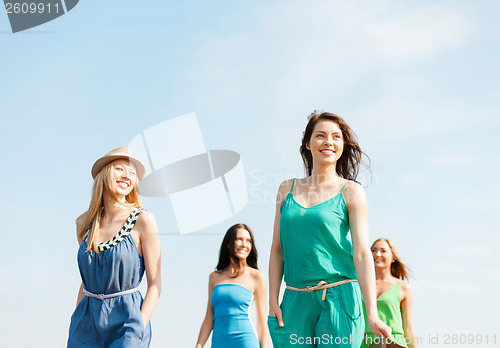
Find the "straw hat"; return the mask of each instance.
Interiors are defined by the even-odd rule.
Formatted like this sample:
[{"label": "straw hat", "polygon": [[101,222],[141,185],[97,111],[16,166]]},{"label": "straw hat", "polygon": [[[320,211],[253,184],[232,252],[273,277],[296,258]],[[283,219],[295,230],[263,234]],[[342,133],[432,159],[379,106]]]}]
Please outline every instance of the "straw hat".
[{"label": "straw hat", "polygon": [[143,164],[139,160],[133,156],[128,147],[119,147],[112,150],[96,161],[93,166],[91,172],[93,178],[95,179],[96,175],[109,163],[115,160],[120,159],[124,159],[128,160],[134,164],[136,168],[139,180],[142,180],[145,174],[145,168]]}]

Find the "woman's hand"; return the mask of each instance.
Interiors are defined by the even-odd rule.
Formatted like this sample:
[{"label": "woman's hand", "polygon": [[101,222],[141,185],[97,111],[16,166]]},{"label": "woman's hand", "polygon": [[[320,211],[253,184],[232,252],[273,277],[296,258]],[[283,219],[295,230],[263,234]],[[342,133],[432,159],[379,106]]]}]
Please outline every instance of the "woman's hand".
[{"label": "woman's hand", "polygon": [[284,327],[284,323],[282,317],[282,313],[281,308],[277,305],[273,305],[275,306],[271,306],[270,305],[269,316],[278,318],[277,319],[279,327]]},{"label": "woman's hand", "polygon": [[376,335],[384,339],[384,342],[390,342],[393,340],[392,333],[392,329],[378,318],[368,319],[368,323],[371,331]]}]

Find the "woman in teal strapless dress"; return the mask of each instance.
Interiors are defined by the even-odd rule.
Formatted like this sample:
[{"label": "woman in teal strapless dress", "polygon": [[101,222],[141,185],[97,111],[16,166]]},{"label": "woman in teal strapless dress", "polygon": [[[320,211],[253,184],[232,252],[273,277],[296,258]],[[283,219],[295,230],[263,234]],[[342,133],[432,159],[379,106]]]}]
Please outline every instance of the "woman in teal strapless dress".
[{"label": "woman in teal strapless dress", "polygon": [[[379,238],[372,245],[371,249],[375,265],[378,315],[382,321],[392,328],[393,342],[385,347],[402,347],[417,348],[417,339],[413,328],[412,313],[412,291],[405,279],[408,280],[408,272],[407,268],[400,258],[395,247],[390,240],[383,238]],[[365,338],[360,348],[379,347],[388,342],[382,342],[373,334],[368,326],[365,326]],[[363,304],[364,315],[366,319],[366,311]]]},{"label": "woman in teal strapless dress", "polygon": [[[209,294],[206,315],[200,330],[196,348],[202,348],[212,332],[212,348],[268,348],[267,337],[265,307],[266,288],[263,274],[257,269],[257,253],[252,232],[246,224],[236,224],[229,228],[221,244],[219,259],[216,269],[209,277]],[[256,304],[257,326],[255,331],[249,317],[250,306],[254,299]]]}]

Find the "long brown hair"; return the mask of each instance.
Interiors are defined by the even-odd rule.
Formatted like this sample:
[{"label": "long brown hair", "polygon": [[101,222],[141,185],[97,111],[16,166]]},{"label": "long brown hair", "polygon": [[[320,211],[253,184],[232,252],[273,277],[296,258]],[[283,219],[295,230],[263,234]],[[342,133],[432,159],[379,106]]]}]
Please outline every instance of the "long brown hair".
[{"label": "long brown hair", "polygon": [[138,183],[137,181],[132,190],[125,198],[125,202],[120,201],[116,195],[112,186],[113,178],[113,162],[110,162],[96,175],[93,186],[91,199],[88,210],[84,215],[84,220],[77,233],[80,239],[84,239],[87,229],[89,230],[86,241],[87,247],[86,251],[94,251],[98,253],[97,243],[99,231],[101,215],[104,207],[103,202],[103,195],[105,188],[109,193],[112,200],[116,203],[129,207],[134,207],[138,208],[142,207],[140,202],[140,198],[137,187]]},{"label": "long brown hair", "polygon": [[[218,264],[217,263],[216,270],[221,271],[230,265],[232,260],[236,265],[241,266],[240,261],[235,255],[234,246],[238,229],[244,229],[248,231],[251,239],[252,247],[248,256],[246,260],[248,265],[254,269],[258,269],[257,263],[258,255],[256,247],[252,230],[245,224],[235,224],[228,229],[224,237],[220,248]],[[234,277],[239,276],[239,271],[238,271]]]},{"label": "long brown hair", "polygon": [[[358,175],[360,165],[362,164],[368,168],[370,161],[368,156],[364,153],[362,151],[358,143],[357,137],[354,132],[341,117],[335,114],[327,112],[318,113],[314,112],[308,116],[308,123],[303,134],[302,143],[299,150],[306,170],[307,176],[311,176],[313,169],[313,161],[311,151],[307,149],[307,145],[310,141],[314,128],[319,121],[324,120],[328,120],[337,123],[342,132],[344,147],[341,157],[337,160],[336,169],[338,175],[345,179],[355,181]],[[367,158],[367,162],[363,161],[363,156]]]},{"label": "long brown hair", "polygon": [[371,247],[372,248],[377,242],[382,241],[386,242],[390,249],[393,256],[394,261],[391,265],[391,274],[395,277],[404,280],[409,280],[410,275],[410,271],[408,267],[402,262],[397,250],[393,243],[389,239],[383,238],[379,238],[374,241]]}]

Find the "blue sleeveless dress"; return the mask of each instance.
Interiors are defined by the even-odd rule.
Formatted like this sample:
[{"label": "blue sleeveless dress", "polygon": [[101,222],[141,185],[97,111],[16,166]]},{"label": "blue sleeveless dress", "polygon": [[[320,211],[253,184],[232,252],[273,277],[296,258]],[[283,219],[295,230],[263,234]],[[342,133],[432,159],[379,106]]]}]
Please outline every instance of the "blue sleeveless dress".
[{"label": "blue sleeveless dress", "polygon": [[260,346],[254,329],[249,317],[249,311],[250,305],[253,299],[253,294],[245,287],[241,285],[232,283],[225,283],[214,286],[211,297],[211,302],[214,313],[214,323],[212,337],[212,348],[259,348]]},{"label": "blue sleeveless dress", "polygon": [[[151,328],[149,322],[145,329],[140,312],[143,300],[140,293],[137,291],[132,293],[102,300],[92,297],[86,296],[80,301],[71,318],[71,322],[69,331],[68,348],[86,347],[99,348],[145,348],[149,347],[151,336]],[[86,252],[86,236],[80,245],[77,256],[78,264],[84,289],[94,294],[111,294],[135,288],[140,285],[145,269],[144,262],[130,233],[142,208],[133,211],[118,234],[109,241],[98,245],[100,253]]]}]

